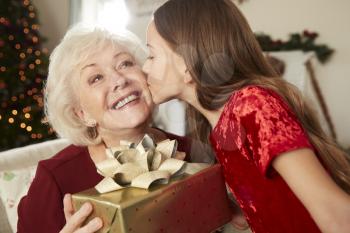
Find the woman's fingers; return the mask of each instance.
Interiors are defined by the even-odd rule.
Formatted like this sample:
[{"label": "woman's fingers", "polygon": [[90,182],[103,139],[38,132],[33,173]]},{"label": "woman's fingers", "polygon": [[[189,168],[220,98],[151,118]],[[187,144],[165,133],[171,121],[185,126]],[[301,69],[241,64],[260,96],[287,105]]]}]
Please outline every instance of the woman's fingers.
[{"label": "woman's fingers", "polygon": [[237,229],[241,230],[245,230],[248,229],[249,226],[244,216],[242,215],[238,216],[233,216],[232,221],[231,219],[231,224]]},{"label": "woman's fingers", "polygon": [[87,202],[75,213],[69,217],[69,218],[66,222],[66,224],[61,233],[69,233],[77,231],[92,211],[92,207],[90,203]]},{"label": "woman's fingers", "polygon": [[234,199],[233,200],[231,203],[232,217],[231,224],[237,229],[242,230],[246,230],[249,226],[244,215],[242,211]]},{"label": "woman's fingers", "polygon": [[64,197],[63,201],[64,207],[64,213],[66,221],[67,223],[71,217],[74,213],[74,211],[72,203],[71,194],[66,194]]},{"label": "woman's fingers", "polygon": [[71,199],[71,195],[65,195],[64,200],[64,211],[66,219],[66,224],[64,228],[62,229],[60,233],[91,233],[95,232],[100,229],[103,225],[103,223],[101,219],[100,218],[96,218],[92,219],[89,223],[82,227],[81,226],[88,216],[89,216],[93,209],[91,204],[89,203],[85,203],[75,214],[74,212]]},{"label": "woman's fingers", "polygon": [[95,232],[100,229],[103,225],[103,223],[101,219],[96,217],[97,218],[92,219],[88,224],[74,232],[77,233],[91,233]]}]

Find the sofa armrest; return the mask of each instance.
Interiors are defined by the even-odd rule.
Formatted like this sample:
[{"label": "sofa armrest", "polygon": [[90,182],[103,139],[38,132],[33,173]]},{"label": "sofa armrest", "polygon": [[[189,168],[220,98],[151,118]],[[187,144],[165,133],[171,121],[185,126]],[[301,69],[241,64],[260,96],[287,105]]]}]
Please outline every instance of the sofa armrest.
[{"label": "sofa armrest", "polygon": [[0,229],[0,233],[11,233],[13,232],[10,226],[10,224],[8,220],[6,210],[4,205],[1,199],[0,201],[0,224],[1,228]]},{"label": "sofa armrest", "polygon": [[0,153],[0,171],[5,171],[21,169],[32,166],[36,165],[40,160],[46,159],[54,155],[65,147],[70,144],[68,140],[64,139],[56,139],[48,141],[27,146],[13,149],[6,151]]},{"label": "sofa armrest", "polygon": [[32,180],[35,175],[37,165],[40,160],[46,159],[54,155],[65,147],[71,143],[64,139],[56,139],[6,151],[0,153],[0,227],[0,233],[7,233],[16,232],[17,218],[17,207],[20,200],[27,192]]}]

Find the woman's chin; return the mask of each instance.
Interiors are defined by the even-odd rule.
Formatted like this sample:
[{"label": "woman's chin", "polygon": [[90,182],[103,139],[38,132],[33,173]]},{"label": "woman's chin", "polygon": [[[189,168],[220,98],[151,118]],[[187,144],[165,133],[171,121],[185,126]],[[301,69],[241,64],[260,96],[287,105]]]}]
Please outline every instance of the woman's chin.
[{"label": "woman's chin", "polygon": [[124,128],[135,128],[147,123],[148,120],[151,113],[151,110],[149,109],[141,109],[138,111],[125,111],[121,116],[113,118],[116,119],[118,121],[117,124],[119,127]]},{"label": "woman's chin", "polygon": [[131,131],[135,129],[136,130],[141,127],[144,126],[146,126],[148,123],[147,119],[137,119],[133,118],[132,120],[131,118],[125,121],[123,120],[113,123],[111,123],[105,124],[103,128],[105,129],[104,131],[112,132]]},{"label": "woman's chin", "polygon": [[125,126],[129,128],[135,128],[139,127],[148,123],[147,120],[148,122],[148,116],[144,116],[138,115],[140,116],[134,116],[129,118],[127,122],[125,122]]}]

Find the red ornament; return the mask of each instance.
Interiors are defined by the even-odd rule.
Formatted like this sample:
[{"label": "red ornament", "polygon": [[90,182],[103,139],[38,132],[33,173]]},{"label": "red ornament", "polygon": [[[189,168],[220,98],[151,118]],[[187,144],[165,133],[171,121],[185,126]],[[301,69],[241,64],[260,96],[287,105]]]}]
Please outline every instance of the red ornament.
[{"label": "red ornament", "polygon": [[283,44],[282,40],[278,39],[280,40],[276,40],[275,43],[278,45],[282,45]]},{"label": "red ornament", "polygon": [[309,37],[310,36],[310,32],[308,30],[304,30],[303,33],[304,36]]},{"label": "red ornament", "polygon": [[311,39],[314,39],[318,37],[318,33],[307,31],[309,30],[304,30],[303,33],[304,36]]},{"label": "red ornament", "polygon": [[23,70],[26,68],[26,64],[22,63],[20,63],[19,66],[20,69]]},{"label": "red ornament", "polygon": [[5,26],[9,26],[10,25],[10,21],[6,19],[2,22]]},{"label": "red ornament", "polygon": [[310,37],[308,38],[315,39],[318,37],[318,33],[312,33],[308,36]]}]

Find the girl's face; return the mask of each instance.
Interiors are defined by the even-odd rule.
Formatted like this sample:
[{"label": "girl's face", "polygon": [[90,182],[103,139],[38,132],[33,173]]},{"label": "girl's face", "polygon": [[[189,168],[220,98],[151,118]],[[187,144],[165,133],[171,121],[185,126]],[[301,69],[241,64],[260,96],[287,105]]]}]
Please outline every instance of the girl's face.
[{"label": "girl's face", "polygon": [[159,104],[174,98],[180,98],[186,84],[185,81],[185,77],[188,72],[186,72],[186,66],[183,58],[176,54],[164,39],[160,35],[156,29],[154,22],[152,21],[148,27],[147,32],[147,46],[149,50],[149,55],[143,67],[143,71],[147,74],[147,80],[153,99],[156,104]]},{"label": "girl's face", "polygon": [[123,48],[119,46],[106,45],[104,49],[98,51],[85,61],[81,66],[80,73],[80,77],[75,84],[75,89],[78,94],[78,101],[80,106],[76,111],[77,115],[86,122],[93,120],[97,122],[98,130],[112,132],[116,130],[131,129],[146,123],[150,116],[154,105],[147,85],[145,76],[140,67],[136,63],[134,57]]}]

